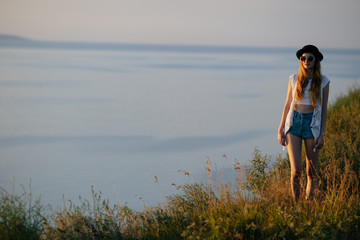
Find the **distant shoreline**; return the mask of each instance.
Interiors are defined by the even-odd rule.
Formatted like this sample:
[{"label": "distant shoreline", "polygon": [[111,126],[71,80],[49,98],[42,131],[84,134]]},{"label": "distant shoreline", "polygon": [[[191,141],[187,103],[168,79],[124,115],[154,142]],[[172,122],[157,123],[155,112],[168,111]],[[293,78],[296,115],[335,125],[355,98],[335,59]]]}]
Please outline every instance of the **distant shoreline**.
[{"label": "distant shoreline", "polygon": [[39,48],[62,49],[91,50],[98,50],[141,51],[171,52],[185,52],[208,53],[224,53],[233,54],[242,53],[251,50],[251,51],[260,49],[266,51],[275,52],[287,50],[288,51],[292,49],[288,48],[278,48],[256,47],[234,46],[223,46],[187,45],[163,44],[119,43],[89,42],[54,41],[34,40],[13,35],[0,34],[0,48]]},{"label": "distant shoreline", "polygon": [[[163,44],[119,43],[89,42],[54,41],[49,41],[35,40],[14,35],[0,34],[0,48],[25,48],[48,49],[57,49],[61,50],[65,49],[74,50],[93,50],[116,51],[140,51],[163,52],[183,52],[206,53],[213,53],[236,54],[256,51],[267,52],[295,52],[295,48],[286,47],[282,48],[278,47],[265,47],[243,46],[232,46],[210,45],[189,45]],[[354,52],[360,53],[360,49],[327,49],[328,51],[335,52],[339,51],[343,52],[354,53]]]}]

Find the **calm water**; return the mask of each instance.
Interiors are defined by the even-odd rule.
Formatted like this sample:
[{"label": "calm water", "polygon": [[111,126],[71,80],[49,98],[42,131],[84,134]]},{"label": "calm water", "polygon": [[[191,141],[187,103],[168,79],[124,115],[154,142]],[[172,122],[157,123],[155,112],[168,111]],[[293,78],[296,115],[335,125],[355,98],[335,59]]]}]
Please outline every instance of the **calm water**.
[{"label": "calm water", "polygon": [[[43,202],[58,205],[62,204],[62,196],[75,202],[79,195],[89,199],[91,186],[97,191],[101,191],[105,197],[137,209],[144,205],[152,205],[165,201],[165,196],[177,192],[172,183],[181,184],[189,181],[188,177],[177,171],[184,170],[190,172],[190,181],[200,181],[208,157],[220,167],[231,168],[234,158],[244,162],[250,159],[256,145],[263,153],[274,154],[282,152],[281,146],[277,143],[277,130],[285,98],[288,76],[298,70],[298,62],[295,56],[296,49],[237,48],[224,50],[209,47],[200,51],[168,47],[164,50],[154,49],[123,49],[89,50],[37,48],[0,48],[0,186],[10,190],[14,180],[17,188],[19,184],[28,185],[31,178],[33,194],[41,196]],[[331,79],[330,100],[345,92],[360,77],[360,51],[324,50],[323,73]],[[160,180],[157,185],[154,181],[154,175]]]}]

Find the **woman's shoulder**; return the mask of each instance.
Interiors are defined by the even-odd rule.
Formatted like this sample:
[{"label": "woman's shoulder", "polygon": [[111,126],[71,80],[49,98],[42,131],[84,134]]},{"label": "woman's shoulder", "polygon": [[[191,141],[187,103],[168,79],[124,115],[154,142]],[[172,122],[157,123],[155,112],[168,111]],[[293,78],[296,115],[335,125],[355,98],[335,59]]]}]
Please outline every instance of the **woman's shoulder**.
[{"label": "woman's shoulder", "polygon": [[330,80],[327,76],[323,75],[322,76],[322,85],[325,86],[330,82]]},{"label": "woman's shoulder", "polygon": [[296,78],[294,77],[298,74],[294,73],[290,75],[289,78],[290,79]]},{"label": "woman's shoulder", "polygon": [[295,73],[289,76],[289,80],[293,83],[296,83],[297,79],[297,74]]}]

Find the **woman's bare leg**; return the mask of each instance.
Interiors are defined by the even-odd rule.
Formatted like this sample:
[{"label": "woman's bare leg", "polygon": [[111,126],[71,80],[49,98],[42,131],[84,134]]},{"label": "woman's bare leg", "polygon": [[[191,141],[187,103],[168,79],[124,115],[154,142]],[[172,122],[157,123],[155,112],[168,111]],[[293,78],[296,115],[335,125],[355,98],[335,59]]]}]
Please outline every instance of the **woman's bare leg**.
[{"label": "woman's bare leg", "polygon": [[307,170],[307,180],[306,195],[306,199],[311,200],[314,196],[314,191],[317,187],[318,181],[318,166],[319,154],[319,150],[313,151],[313,147],[314,139],[312,138],[308,138],[306,139],[305,140],[306,160]]},{"label": "woman's bare leg", "polygon": [[287,144],[290,161],[291,169],[291,188],[293,196],[294,201],[297,202],[300,196],[300,190],[301,168],[301,158],[302,144],[302,140],[301,138],[291,134],[287,134]]}]

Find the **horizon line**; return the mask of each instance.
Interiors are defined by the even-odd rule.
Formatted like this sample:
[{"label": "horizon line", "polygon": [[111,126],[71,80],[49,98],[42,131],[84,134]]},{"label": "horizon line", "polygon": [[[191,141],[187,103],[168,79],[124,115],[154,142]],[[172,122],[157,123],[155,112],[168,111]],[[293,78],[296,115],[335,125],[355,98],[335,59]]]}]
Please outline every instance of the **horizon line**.
[{"label": "horizon line", "polygon": [[[0,33],[0,47],[8,47],[53,48],[84,49],[93,49],[100,50],[98,49],[108,50],[118,47],[118,50],[134,50],[167,51],[177,51],[181,50],[183,51],[206,52],[219,52],[236,53],[240,50],[260,49],[269,51],[286,50],[291,50],[298,49],[298,47],[294,47],[286,46],[282,47],[276,46],[261,46],[239,45],[202,44],[187,44],[165,43],[141,43],[119,42],[85,41],[51,40],[43,40],[25,37],[19,35]],[[360,51],[360,48],[343,48],[330,47],[326,48],[321,48],[332,51]]]}]

